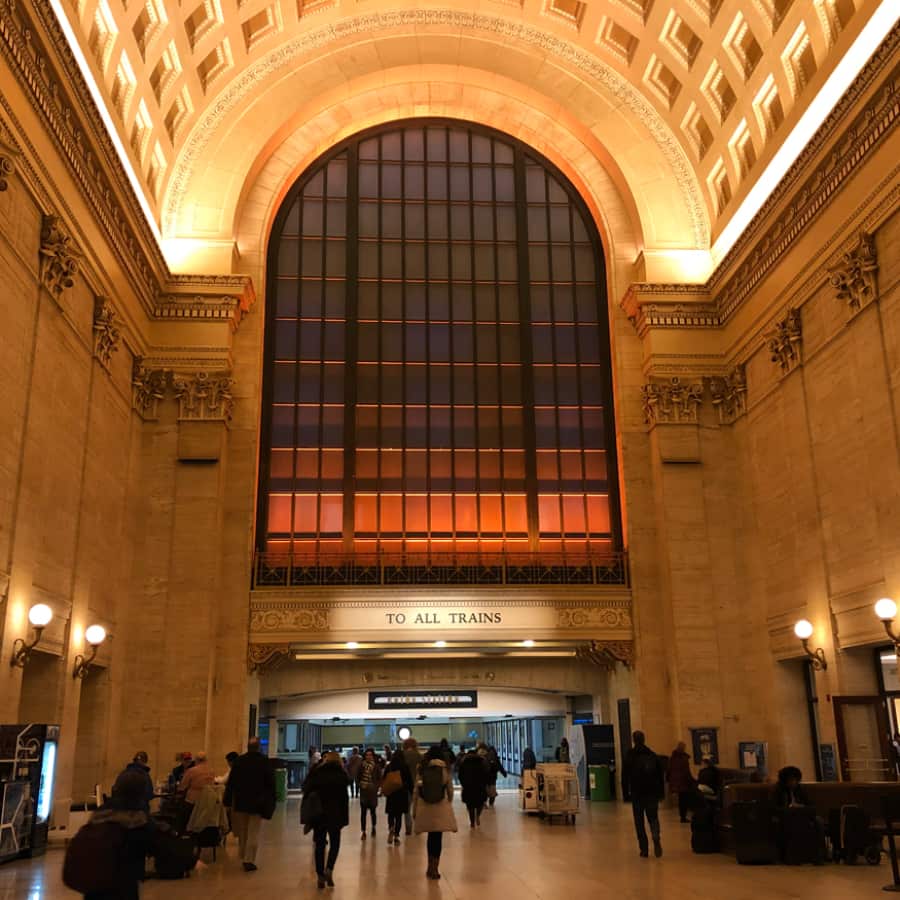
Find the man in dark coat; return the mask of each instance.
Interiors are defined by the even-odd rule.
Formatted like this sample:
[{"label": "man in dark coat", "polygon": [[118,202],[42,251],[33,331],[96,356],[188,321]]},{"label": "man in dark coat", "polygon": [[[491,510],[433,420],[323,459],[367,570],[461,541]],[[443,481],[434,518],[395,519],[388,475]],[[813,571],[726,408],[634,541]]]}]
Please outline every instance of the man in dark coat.
[{"label": "man in dark coat", "polygon": [[[350,782],[339,754],[335,752],[327,752],[320,764],[310,771],[303,785],[304,796],[315,793],[319,797],[322,813],[320,818],[313,822],[315,853],[315,863],[319,889],[334,886],[333,873],[341,844],[341,830],[349,824],[349,808],[348,789]],[[328,846],[327,863],[325,856],[326,842]]]},{"label": "man in dark coat", "polygon": [[145,812],[149,813],[150,809],[150,803],[154,796],[154,788],[148,763],[149,759],[147,753],[143,751],[139,751],[125,768],[119,778],[126,773],[135,772],[142,778],[143,790],[143,808]]},{"label": "man in dark coat", "polygon": [[239,850],[245,871],[249,872],[257,870],[255,862],[262,819],[271,819],[275,809],[276,797],[274,774],[269,760],[260,753],[259,738],[252,738],[248,743],[247,752],[238,758],[231,770],[225,792],[224,805],[231,810],[231,826],[239,841]]},{"label": "man in dark coat", "polygon": [[462,799],[468,810],[471,829],[480,824],[480,817],[488,797],[488,785],[490,774],[486,762],[473,747],[460,762],[458,772],[460,784],[462,788]]},{"label": "man in dark coat", "polygon": [[690,757],[686,750],[685,742],[679,742],[670,757],[667,777],[670,791],[677,795],[680,819],[682,823],[687,823],[687,812],[690,807],[695,788],[695,783],[690,766]]},{"label": "man in dark coat", "polygon": [[648,857],[649,851],[648,839],[644,822],[645,817],[649,824],[654,846],[654,853],[657,858],[662,857],[662,851],[658,813],[659,802],[664,797],[664,767],[661,759],[647,746],[644,733],[636,730],[633,734],[633,746],[626,755],[624,762],[622,776],[623,798],[632,802],[634,820],[641,857]]}]

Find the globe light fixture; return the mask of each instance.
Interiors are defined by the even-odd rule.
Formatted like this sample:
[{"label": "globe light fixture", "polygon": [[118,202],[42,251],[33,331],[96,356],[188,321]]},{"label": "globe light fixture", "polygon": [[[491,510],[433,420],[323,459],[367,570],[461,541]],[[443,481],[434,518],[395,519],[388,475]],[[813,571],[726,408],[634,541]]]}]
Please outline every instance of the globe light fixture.
[{"label": "globe light fixture", "polygon": [[891,598],[885,597],[878,600],[875,604],[874,609],[876,614],[881,621],[888,636],[891,640],[897,653],[900,654],[900,636],[895,631],[893,627],[893,623],[897,616],[898,610],[897,603]]},{"label": "globe light fixture", "polygon": [[31,642],[26,642],[23,638],[16,639],[13,645],[13,655],[11,659],[11,666],[21,668],[25,666],[32,652],[39,642],[41,638],[43,630],[53,618],[53,611],[47,604],[39,603],[34,605],[29,609],[28,618],[36,634]]},{"label": "globe light fixture", "polygon": [[439,640],[434,642],[434,646],[437,648],[443,648],[447,647],[447,642],[444,640]]},{"label": "globe light fixture", "polygon": [[535,641],[531,639],[527,639],[522,642],[523,646],[527,648],[531,648],[535,646]]},{"label": "globe light fixture", "polygon": [[350,650],[354,650],[359,649],[359,643],[355,641],[350,641],[345,644],[346,649]]},{"label": "globe light fixture", "polygon": [[75,657],[75,662],[73,674],[73,678],[84,678],[90,670],[91,665],[95,658],[99,647],[106,638],[106,632],[104,627],[98,624],[94,624],[87,628],[84,635],[86,643],[91,647],[91,652],[89,656],[85,657],[80,654]]},{"label": "globe light fixture", "polygon": [[814,631],[814,627],[810,621],[805,619],[799,619],[794,626],[794,634],[801,642],[809,662],[814,670],[821,671],[827,669],[827,664],[823,648],[816,648],[814,651],[809,648],[809,640],[812,636]]},{"label": "globe light fixture", "polygon": [[411,736],[411,730],[408,726],[404,726],[399,728],[397,733],[400,740],[404,741],[408,740]]}]

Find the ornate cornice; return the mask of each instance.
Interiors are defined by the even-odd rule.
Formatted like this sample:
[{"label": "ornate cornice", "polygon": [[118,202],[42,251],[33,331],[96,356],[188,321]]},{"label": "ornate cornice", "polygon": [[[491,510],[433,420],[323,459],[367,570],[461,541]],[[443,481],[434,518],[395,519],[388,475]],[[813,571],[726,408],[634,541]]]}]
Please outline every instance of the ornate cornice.
[{"label": "ornate cornice", "polygon": [[94,356],[105,370],[109,371],[112,354],[118,351],[121,335],[118,315],[107,298],[100,296],[95,297],[93,328],[94,342]]},{"label": "ornate cornice", "polygon": [[256,673],[260,674],[278,666],[290,656],[291,649],[289,644],[255,644],[251,643],[248,647],[248,670],[251,674]]},{"label": "ornate cornice", "polygon": [[177,276],[169,280],[164,290],[155,298],[153,306],[153,317],[160,320],[183,321],[229,322],[233,331],[237,329],[244,316],[255,302],[256,296],[252,281],[248,276],[233,275],[229,276]]},{"label": "ornate cornice", "polygon": [[773,326],[765,335],[767,347],[771,355],[771,360],[779,365],[782,375],[786,375],[795,369],[802,361],[802,325],[801,314],[798,309],[789,309],[782,318],[776,321]]},{"label": "ornate cornice", "polygon": [[667,381],[651,380],[641,388],[644,416],[648,425],[669,424],[697,424],[699,411],[703,398],[703,385],[699,382],[684,383],[679,377],[673,377]]},{"label": "ornate cornice", "polygon": [[729,373],[721,377],[714,377],[710,379],[710,385],[711,401],[718,414],[720,424],[731,424],[746,412],[746,397],[747,387],[745,369],[744,365],[738,365]]},{"label": "ornate cornice", "polygon": [[878,262],[874,236],[861,229],[854,245],[843,253],[838,263],[829,268],[830,283],[836,290],[837,298],[847,304],[849,316],[853,317],[872,302],[878,299],[878,286],[877,282]]},{"label": "ornate cornice", "polygon": [[61,219],[55,215],[44,215],[42,223],[39,250],[39,267],[41,283],[55,300],[59,301],[63,293],[74,286],[74,276],[78,273],[80,260],[82,256]]},{"label": "ornate cornice", "polygon": [[576,651],[577,657],[607,670],[613,670],[617,662],[624,664],[627,668],[631,668],[635,661],[635,649],[633,641],[617,640],[607,640],[603,641],[592,641],[588,644],[579,646]]},{"label": "ornate cornice", "polygon": [[347,38],[366,37],[399,27],[413,28],[420,31],[433,27],[448,27],[456,31],[482,31],[538,48],[602,86],[646,127],[672,171],[692,221],[694,246],[700,249],[709,245],[709,226],[706,208],[695,173],[684,149],[660,114],[625,77],[594,55],[555,35],[519,21],[481,12],[446,9],[410,8],[370,13],[340,21],[300,35],[249,66],[216,97],[205,117],[197,123],[181,149],[168,189],[164,214],[166,232],[173,228],[187,193],[189,179],[197,159],[202,156],[212,136],[228,112],[245,101],[247,94],[272,73],[287,66],[296,67],[298,59]]},{"label": "ornate cornice", "polygon": [[[17,4],[9,0],[0,0],[0,49],[73,176],[95,218],[131,280],[137,294],[147,306],[158,288],[154,272],[166,272],[167,268],[149,226],[140,216],[131,216],[127,206],[137,207],[137,199],[115,150],[64,34],[47,0],[36,0],[28,4]],[[53,55],[41,44],[38,33],[46,36],[53,48]],[[77,105],[69,101],[66,90],[72,90],[77,97]],[[63,71],[58,73],[53,59],[59,60]],[[35,23],[26,18],[29,11],[36,17]],[[92,148],[100,149],[99,161]]]},{"label": "ornate cornice", "polygon": [[[702,285],[632,283],[620,303],[641,338],[652,328],[717,328],[721,323],[717,307],[711,302],[709,293]],[[683,300],[670,298],[683,296]]]}]

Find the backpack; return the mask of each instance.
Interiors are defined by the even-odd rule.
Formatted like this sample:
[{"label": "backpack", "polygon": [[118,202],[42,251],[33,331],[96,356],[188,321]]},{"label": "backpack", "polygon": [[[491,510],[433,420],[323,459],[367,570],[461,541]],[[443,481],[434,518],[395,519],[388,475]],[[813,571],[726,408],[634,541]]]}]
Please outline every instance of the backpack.
[{"label": "backpack", "polygon": [[444,798],[445,794],[444,775],[444,767],[436,765],[432,766],[430,765],[425,767],[422,773],[422,782],[419,788],[419,795],[426,803],[433,804],[441,802]]},{"label": "backpack", "polygon": [[324,809],[320,794],[314,790],[303,794],[300,810],[300,820],[301,824],[314,826],[324,817]]},{"label": "backpack", "polygon": [[381,791],[384,796],[387,797],[399,790],[403,789],[404,785],[401,770],[391,770],[386,776],[381,785]]},{"label": "backpack", "polygon": [[639,794],[657,791],[659,784],[659,764],[657,756],[650,752],[643,752],[635,755],[632,764],[631,779],[632,793],[636,788]]},{"label": "backpack", "polygon": [[67,887],[82,894],[99,893],[114,893],[120,889],[119,874],[127,836],[126,829],[121,825],[113,822],[85,823],[69,841],[66,849],[63,867],[63,881]]}]

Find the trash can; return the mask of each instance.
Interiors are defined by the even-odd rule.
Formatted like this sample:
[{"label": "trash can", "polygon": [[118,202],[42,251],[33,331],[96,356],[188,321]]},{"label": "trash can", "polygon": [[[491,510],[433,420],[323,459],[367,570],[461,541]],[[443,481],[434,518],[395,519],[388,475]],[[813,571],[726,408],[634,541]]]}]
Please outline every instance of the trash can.
[{"label": "trash can", "polygon": [[276,795],[276,802],[285,802],[287,799],[287,769],[276,769],[274,772]]},{"label": "trash can", "polygon": [[598,766],[589,766],[589,773],[590,800],[593,802],[600,801],[610,801],[612,798],[610,769],[608,765],[602,765]]}]

